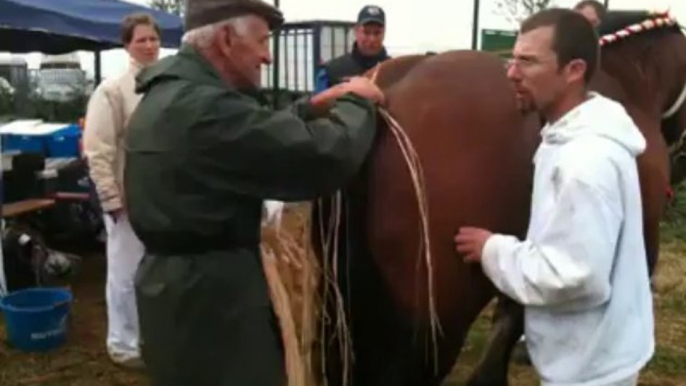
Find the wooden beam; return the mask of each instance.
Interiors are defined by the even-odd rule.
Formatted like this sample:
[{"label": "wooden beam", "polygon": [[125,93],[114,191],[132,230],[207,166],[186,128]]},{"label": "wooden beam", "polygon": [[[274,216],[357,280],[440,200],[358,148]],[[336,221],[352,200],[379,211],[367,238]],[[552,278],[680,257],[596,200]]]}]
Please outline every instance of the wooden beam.
[{"label": "wooden beam", "polygon": [[2,205],[2,212],[3,218],[9,218],[18,216],[34,212],[51,207],[55,205],[55,201],[51,199],[29,199]]}]

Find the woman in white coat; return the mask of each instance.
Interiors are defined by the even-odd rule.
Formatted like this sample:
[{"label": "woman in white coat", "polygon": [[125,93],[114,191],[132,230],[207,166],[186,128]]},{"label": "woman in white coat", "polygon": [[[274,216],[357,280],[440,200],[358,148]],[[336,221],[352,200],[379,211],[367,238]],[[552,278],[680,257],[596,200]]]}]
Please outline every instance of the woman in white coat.
[{"label": "woman in white coat", "polygon": [[136,270],[144,252],[144,247],[133,232],[125,210],[122,185],[124,164],[124,138],[128,120],[143,95],[135,94],[135,78],[142,68],[157,61],[160,47],[160,30],[155,20],[147,14],[134,14],[126,17],[122,22],[122,41],[130,57],[128,69],[119,76],[105,80],[93,93],[88,104],[84,133],[84,152],[88,160],[91,178],[94,183],[103,212],[107,233],[107,270],[106,291],[108,330],[106,342],[108,354],[113,362],[128,367],[143,367],[139,346],[139,330],[133,281]]}]

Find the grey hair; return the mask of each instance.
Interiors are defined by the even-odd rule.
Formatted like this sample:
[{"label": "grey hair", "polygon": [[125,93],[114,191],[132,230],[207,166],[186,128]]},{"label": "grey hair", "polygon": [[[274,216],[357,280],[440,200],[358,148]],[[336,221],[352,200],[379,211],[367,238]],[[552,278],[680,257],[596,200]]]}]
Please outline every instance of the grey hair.
[{"label": "grey hair", "polygon": [[186,32],[182,38],[182,43],[186,43],[200,49],[206,49],[212,44],[212,40],[215,34],[219,29],[229,25],[233,26],[239,35],[247,35],[249,27],[249,22],[253,15],[242,15],[211,24],[196,28]]}]

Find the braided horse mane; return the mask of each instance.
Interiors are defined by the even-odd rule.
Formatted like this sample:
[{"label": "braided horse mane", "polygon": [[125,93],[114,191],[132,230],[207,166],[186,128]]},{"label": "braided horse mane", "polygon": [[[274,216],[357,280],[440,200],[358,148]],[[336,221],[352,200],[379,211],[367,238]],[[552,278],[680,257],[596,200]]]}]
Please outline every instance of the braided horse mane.
[{"label": "braided horse mane", "polygon": [[623,40],[635,35],[643,34],[649,31],[661,30],[666,29],[679,31],[680,27],[676,19],[667,12],[631,11],[610,11],[605,16],[599,27],[599,32],[600,38],[599,42],[601,46],[606,46]]},{"label": "braided horse mane", "polygon": [[[640,40],[636,49],[641,50],[650,50],[653,43],[649,36],[657,36],[668,33],[681,33],[682,27],[672,15],[668,12],[624,11],[611,11],[606,14],[598,28],[600,46],[606,49],[623,46],[622,42],[633,37],[647,37]],[[686,142],[686,132],[674,117],[675,112],[683,103],[686,96],[686,85],[672,107],[662,114],[661,128],[662,134],[670,150],[670,158],[683,155]]]},{"label": "braided horse mane", "polygon": [[[634,61],[642,62],[655,55],[652,51],[655,47],[656,38],[663,37],[669,34],[678,34],[682,36],[681,32],[682,28],[674,17],[667,12],[625,11],[611,11],[606,14],[601,23],[598,30],[600,36],[599,43],[602,48],[613,51],[616,46],[623,54],[613,60],[615,68],[629,77],[642,77],[640,66],[627,66],[625,60],[630,59]],[[671,118],[676,110],[682,105],[686,96],[686,88],[684,88],[681,95],[677,98],[674,105],[663,113],[663,125],[665,119]],[[642,94],[639,83],[633,84],[624,82],[628,92],[635,95]],[[676,139],[670,135],[666,135],[666,139],[669,143]],[[686,60],[681,53],[679,61]],[[631,45],[622,44],[631,40]]]}]

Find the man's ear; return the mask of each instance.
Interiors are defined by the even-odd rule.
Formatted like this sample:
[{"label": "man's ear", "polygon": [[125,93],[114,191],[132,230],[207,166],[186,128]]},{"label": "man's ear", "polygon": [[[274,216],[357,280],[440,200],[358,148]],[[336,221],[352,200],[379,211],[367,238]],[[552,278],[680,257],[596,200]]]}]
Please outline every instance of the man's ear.
[{"label": "man's ear", "polygon": [[233,40],[235,39],[235,35],[231,25],[226,25],[218,30],[215,36],[215,43],[223,55],[227,57],[230,56],[230,52],[233,45]]},{"label": "man's ear", "polygon": [[567,81],[570,83],[578,81],[583,79],[587,70],[587,65],[585,61],[580,59],[574,59],[567,64],[566,69]]}]

